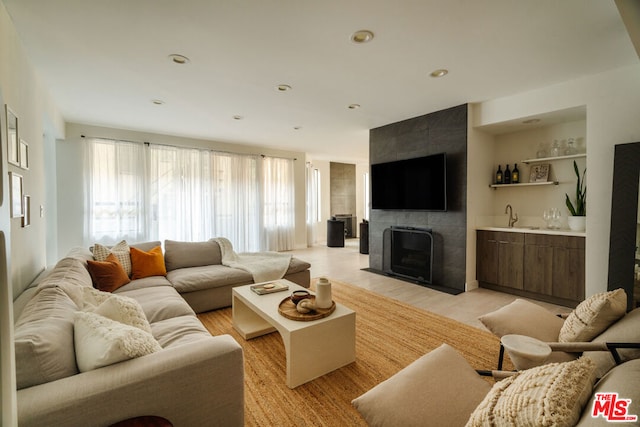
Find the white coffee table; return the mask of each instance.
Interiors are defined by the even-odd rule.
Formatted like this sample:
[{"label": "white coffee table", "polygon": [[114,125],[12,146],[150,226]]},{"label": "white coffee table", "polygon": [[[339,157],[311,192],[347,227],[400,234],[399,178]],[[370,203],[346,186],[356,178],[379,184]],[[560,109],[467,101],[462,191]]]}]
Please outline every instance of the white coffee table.
[{"label": "white coffee table", "polygon": [[295,290],[304,288],[292,282],[282,279],[278,281],[289,284],[289,290],[265,295],[258,295],[251,290],[249,285],[232,288],[232,297],[233,327],[247,340],[276,331],[280,332],[286,351],[287,386],[293,388],[355,361],[355,311],[336,303],[336,310],[325,318],[311,321],[298,321],[287,319],[278,312],[279,303]]}]

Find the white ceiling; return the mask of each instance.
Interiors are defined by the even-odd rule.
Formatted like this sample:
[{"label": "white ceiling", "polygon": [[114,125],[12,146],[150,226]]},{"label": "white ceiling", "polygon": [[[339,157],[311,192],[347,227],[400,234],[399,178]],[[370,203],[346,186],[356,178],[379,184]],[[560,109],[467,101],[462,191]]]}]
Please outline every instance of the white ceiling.
[{"label": "white ceiling", "polygon": [[[330,0],[314,1],[292,0],[4,0],[31,61],[68,122],[135,130],[308,152],[317,158],[341,161],[368,160],[368,129],[469,102],[479,102],[638,63],[638,58],[613,0]],[[369,29],[376,34],[371,44],[355,45],[349,36],[358,29]],[[170,62],[168,54],[184,54],[192,61],[183,67]],[[445,78],[433,79],[428,74],[439,67],[451,70]],[[280,94],[274,86],[288,83],[294,90]],[[348,104],[359,103],[361,108],[350,111]],[[153,105],[152,99],[163,99],[164,105]],[[244,120],[234,120],[233,115],[242,115]]]}]

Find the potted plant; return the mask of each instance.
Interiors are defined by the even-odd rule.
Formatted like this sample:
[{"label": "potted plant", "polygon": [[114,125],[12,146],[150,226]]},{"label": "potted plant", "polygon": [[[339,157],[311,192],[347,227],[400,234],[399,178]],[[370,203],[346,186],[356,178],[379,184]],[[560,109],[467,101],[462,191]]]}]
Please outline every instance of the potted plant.
[{"label": "potted plant", "polygon": [[570,215],[568,219],[569,228],[574,231],[583,231],[586,227],[586,196],[587,192],[586,185],[586,167],[581,178],[576,161],[574,160],[573,164],[575,173],[577,177],[575,200],[575,206],[572,202],[568,194],[566,194],[566,205],[569,211]]}]

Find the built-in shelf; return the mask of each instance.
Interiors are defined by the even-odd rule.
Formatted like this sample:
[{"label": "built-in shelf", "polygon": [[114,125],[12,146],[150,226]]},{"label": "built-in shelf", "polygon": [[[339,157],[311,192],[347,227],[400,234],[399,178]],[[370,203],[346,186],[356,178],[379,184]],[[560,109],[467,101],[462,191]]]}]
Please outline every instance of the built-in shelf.
[{"label": "built-in shelf", "polygon": [[558,181],[546,181],[544,182],[530,182],[526,183],[508,184],[493,184],[489,185],[490,187],[495,189],[499,188],[510,187],[518,187],[537,186],[554,185],[558,185]]},{"label": "built-in shelf", "polygon": [[538,158],[532,159],[522,160],[521,162],[525,164],[535,163],[558,160],[573,159],[586,157],[586,153],[581,153],[579,154],[569,155],[553,157]]}]

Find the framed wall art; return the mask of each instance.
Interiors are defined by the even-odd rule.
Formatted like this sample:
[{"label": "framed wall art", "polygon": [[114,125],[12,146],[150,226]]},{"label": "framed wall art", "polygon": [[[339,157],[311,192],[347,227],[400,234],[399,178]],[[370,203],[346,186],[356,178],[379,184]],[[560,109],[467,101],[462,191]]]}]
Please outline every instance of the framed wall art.
[{"label": "framed wall art", "polygon": [[27,227],[30,225],[31,203],[31,198],[29,195],[25,195],[23,199],[23,202],[24,214],[22,218],[22,227]]},{"label": "framed wall art", "polygon": [[16,218],[24,216],[23,205],[23,177],[20,175],[9,171],[10,197],[11,202],[10,207],[10,212],[11,218]]},{"label": "framed wall art", "polygon": [[29,147],[27,143],[23,140],[20,140],[19,153],[19,159],[20,167],[23,169],[28,170],[29,168]]},{"label": "framed wall art", "polygon": [[550,164],[546,163],[547,164],[538,164],[531,166],[529,182],[544,182],[548,181],[549,177],[550,168]]},{"label": "framed wall art", "polygon": [[19,157],[20,151],[19,143],[18,124],[18,118],[11,110],[7,105],[5,105],[6,113],[7,141],[7,158],[9,163],[20,167],[20,161]]}]

